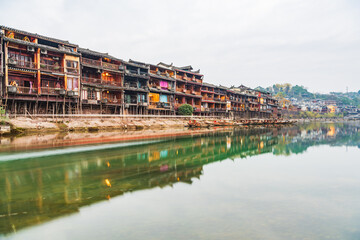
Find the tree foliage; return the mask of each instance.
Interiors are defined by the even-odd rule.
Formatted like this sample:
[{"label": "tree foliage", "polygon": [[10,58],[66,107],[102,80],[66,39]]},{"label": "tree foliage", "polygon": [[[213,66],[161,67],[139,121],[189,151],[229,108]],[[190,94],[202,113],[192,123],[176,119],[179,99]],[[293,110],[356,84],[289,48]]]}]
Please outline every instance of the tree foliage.
[{"label": "tree foliage", "polygon": [[191,116],[193,113],[193,107],[191,105],[187,104],[184,104],[180,106],[178,110],[179,115]]}]

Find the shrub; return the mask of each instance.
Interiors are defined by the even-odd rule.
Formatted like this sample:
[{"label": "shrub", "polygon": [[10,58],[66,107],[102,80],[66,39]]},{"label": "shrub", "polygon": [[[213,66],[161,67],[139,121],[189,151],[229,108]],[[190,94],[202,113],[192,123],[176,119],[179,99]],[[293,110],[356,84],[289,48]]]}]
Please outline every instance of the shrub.
[{"label": "shrub", "polygon": [[185,104],[181,105],[178,109],[179,116],[180,115],[184,115],[189,116],[193,114],[193,107],[190,105],[188,104]]}]

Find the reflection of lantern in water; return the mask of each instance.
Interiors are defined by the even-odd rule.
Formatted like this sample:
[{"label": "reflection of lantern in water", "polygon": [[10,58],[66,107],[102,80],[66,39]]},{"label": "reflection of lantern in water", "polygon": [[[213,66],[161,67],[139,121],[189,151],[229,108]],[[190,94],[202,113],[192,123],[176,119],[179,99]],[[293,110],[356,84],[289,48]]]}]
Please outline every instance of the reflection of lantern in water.
[{"label": "reflection of lantern in water", "polygon": [[264,142],[262,140],[260,143],[260,148],[262,149],[264,146]]},{"label": "reflection of lantern in water", "polygon": [[111,166],[109,162],[106,163],[108,168],[109,167]]},{"label": "reflection of lantern in water", "polygon": [[105,184],[109,187],[111,187],[111,183],[110,183],[109,179],[105,179]]},{"label": "reflection of lantern in water", "polygon": [[335,127],[334,126],[330,126],[330,130],[327,132],[327,136],[330,136],[331,137],[335,135]]}]

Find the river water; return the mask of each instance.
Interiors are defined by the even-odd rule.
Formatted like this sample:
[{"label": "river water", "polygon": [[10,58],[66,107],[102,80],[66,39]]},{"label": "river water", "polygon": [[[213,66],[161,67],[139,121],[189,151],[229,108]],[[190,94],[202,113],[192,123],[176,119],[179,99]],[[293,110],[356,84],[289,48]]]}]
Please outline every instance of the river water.
[{"label": "river water", "polygon": [[[109,142],[101,144],[83,145],[73,147],[56,145],[52,148],[44,147],[43,140],[36,142],[32,136],[22,139],[1,139],[0,154],[0,239],[262,239],[320,239],[360,239],[360,123],[347,123],[343,124],[313,124],[283,127],[217,130],[189,136],[161,138],[129,142]],[[50,141],[65,142],[66,136],[54,136]]]}]

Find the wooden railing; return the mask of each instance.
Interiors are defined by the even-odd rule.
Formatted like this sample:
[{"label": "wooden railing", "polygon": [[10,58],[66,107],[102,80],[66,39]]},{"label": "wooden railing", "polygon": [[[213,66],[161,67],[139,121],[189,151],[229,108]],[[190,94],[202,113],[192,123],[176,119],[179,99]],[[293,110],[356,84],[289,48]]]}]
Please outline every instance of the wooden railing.
[{"label": "wooden railing", "polygon": [[115,81],[110,81],[99,79],[86,77],[82,77],[82,82],[86,83],[90,83],[94,84],[103,85],[120,86],[121,86],[121,82]]},{"label": "wooden railing", "polygon": [[56,88],[45,87],[41,87],[41,94],[57,95],[58,93],[56,92]]},{"label": "wooden railing", "polygon": [[32,62],[22,60],[8,59],[8,65],[10,66],[14,66],[22,68],[36,69],[36,64]]},{"label": "wooden railing", "polygon": [[82,63],[85,64],[91,65],[94,66],[99,66],[100,68],[101,64],[101,61],[91,59],[83,58],[82,59]]},{"label": "wooden railing", "polygon": [[41,70],[45,70],[53,72],[62,72],[64,71],[63,67],[60,66],[55,64],[50,64],[40,63],[40,68]]},{"label": "wooden railing", "polygon": [[70,67],[66,67],[66,72],[69,73],[79,73],[79,69],[77,68]]},{"label": "wooden railing", "polygon": [[29,87],[17,86],[17,93],[20,94],[35,94],[36,96],[37,92],[37,88],[32,87],[32,88]]},{"label": "wooden railing", "polygon": [[119,65],[105,62],[102,62],[103,69],[104,68],[114,70],[119,70]]}]

